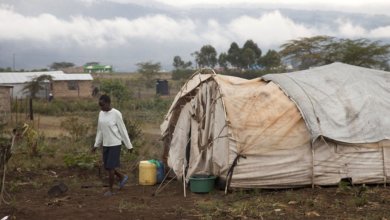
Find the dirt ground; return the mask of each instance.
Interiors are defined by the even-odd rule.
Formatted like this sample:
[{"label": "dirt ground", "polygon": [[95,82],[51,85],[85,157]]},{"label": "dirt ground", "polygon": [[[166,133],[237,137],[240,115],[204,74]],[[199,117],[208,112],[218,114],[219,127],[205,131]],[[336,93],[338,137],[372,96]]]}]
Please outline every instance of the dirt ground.
[{"label": "dirt ground", "polygon": [[[70,168],[62,166],[48,168],[28,170],[28,169],[12,167],[7,173],[6,184],[7,193],[11,196],[5,198],[10,204],[0,204],[0,219],[7,215],[12,219],[44,219],[48,220],[55,219],[164,219],[344,219],[361,219],[390,220],[390,188],[382,185],[366,186],[350,186],[346,184],[340,184],[339,186],[276,190],[252,189],[253,190],[235,189],[225,195],[223,191],[217,189],[207,194],[196,194],[187,189],[186,193],[187,197],[184,197],[182,182],[175,180],[166,185],[157,195],[153,196],[158,186],[143,186],[138,184],[137,171],[127,171],[130,177],[128,184],[121,190],[111,197],[104,197],[103,194],[107,189],[106,173],[99,173],[97,168],[90,170]],[[145,136],[150,147],[158,145],[158,129],[154,126],[147,125],[143,128],[146,132]],[[54,197],[49,196],[48,192],[51,187],[60,182],[64,183],[68,189],[65,193]],[[51,130],[54,134],[63,132],[49,126],[55,124],[43,121],[41,126]],[[127,172],[125,166],[122,171]]]},{"label": "dirt ground", "polygon": [[[390,189],[382,186],[357,186],[353,187],[347,186],[318,188],[313,189],[309,188],[281,190],[235,190],[226,195],[221,191],[217,189],[208,194],[196,194],[187,189],[187,198],[184,197],[181,182],[174,180],[161,190],[157,195],[153,196],[158,186],[146,186],[138,185],[136,174],[130,175],[130,180],[124,188],[111,197],[104,197],[103,193],[107,190],[104,175],[99,176],[97,170],[64,170],[46,170],[39,173],[24,171],[10,171],[8,179],[8,187],[12,192],[12,199],[8,205],[2,204],[0,208],[0,217],[9,216],[13,219],[148,219],[378,219],[382,220],[390,219]],[[48,192],[51,186],[61,181],[69,187],[65,193],[56,197],[49,197]]]}]

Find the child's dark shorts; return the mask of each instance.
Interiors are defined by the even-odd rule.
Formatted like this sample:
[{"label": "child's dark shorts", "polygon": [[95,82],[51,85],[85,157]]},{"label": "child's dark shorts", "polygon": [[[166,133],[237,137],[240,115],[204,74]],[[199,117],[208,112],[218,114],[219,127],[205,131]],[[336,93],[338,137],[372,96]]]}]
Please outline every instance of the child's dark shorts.
[{"label": "child's dark shorts", "polygon": [[111,169],[118,168],[120,165],[120,159],[121,145],[116,146],[104,147],[103,148],[103,158],[104,168],[107,169]]}]

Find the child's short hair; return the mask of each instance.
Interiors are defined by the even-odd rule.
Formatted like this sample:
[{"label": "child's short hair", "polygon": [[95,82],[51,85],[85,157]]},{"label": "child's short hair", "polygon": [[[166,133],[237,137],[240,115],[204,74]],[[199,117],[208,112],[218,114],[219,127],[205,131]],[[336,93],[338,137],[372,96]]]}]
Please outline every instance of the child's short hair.
[{"label": "child's short hair", "polygon": [[110,105],[111,101],[111,100],[109,96],[105,94],[104,94],[100,96],[99,100],[105,102],[105,103],[109,103]]}]

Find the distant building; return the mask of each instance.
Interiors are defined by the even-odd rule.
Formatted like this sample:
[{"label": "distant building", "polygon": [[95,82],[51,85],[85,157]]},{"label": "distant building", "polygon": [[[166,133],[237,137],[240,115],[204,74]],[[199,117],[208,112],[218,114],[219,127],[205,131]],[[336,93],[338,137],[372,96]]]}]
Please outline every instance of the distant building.
[{"label": "distant building", "polygon": [[84,72],[87,73],[108,73],[113,72],[113,68],[112,65],[102,65],[96,64],[98,65],[92,65],[84,66]]},{"label": "distant building", "polygon": [[0,81],[2,85],[11,86],[12,88],[11,93],[11,97],[16,98],[24,98],[30,95],[23,90],[23,89],[27,83],[31,81],[35,77],[42,75],[49,75],[53,78],[52,82],[46,82],[42,84],[43,89],[37,93],[37,97],[42,98],[48,98],[50,91],[54,98],[65,97],[91,97],[92,93],[92,83],[93,77],[89,74],[65,74],[61,71],[49,71],[45,72],[6,72],[0,73]]},{"label": "distant building", "polygon": [[65,73],[83,73],[84,71],[84,67],[82,66],[79,66],[75,67],[71,67],[59,69]]}]

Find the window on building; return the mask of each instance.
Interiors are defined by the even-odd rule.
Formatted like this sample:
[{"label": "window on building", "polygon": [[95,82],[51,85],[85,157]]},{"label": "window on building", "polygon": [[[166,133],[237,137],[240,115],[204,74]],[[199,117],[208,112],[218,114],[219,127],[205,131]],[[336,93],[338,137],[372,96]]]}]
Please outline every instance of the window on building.
[{"label": "window on building", "polygon": [[78,89],[78,85],[77,81],[68,81],[68,90],[77,90]]}]

